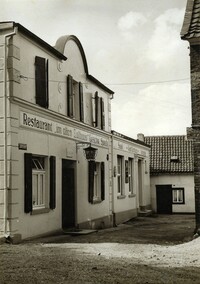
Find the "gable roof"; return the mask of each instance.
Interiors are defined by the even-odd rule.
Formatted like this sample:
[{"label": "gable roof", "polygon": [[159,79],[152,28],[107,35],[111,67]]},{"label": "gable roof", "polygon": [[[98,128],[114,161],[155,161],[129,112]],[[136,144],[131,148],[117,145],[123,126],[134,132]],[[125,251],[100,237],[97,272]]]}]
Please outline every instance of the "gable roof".
[{"label": "gable roof", "polygon": [[193,144],[192,140],[187,140],[185,135],[178,136],[148,136],[144,137],[144,141],[151,146],[150,157],[150,173],[153,175],[163,173],[193,173]]},{"label": "gable roof", "polygon": [[184,19],[182,28],[181,33],[181,38],[184,39],[189,40],[193,38],[199,38],[200,36],[200,0],[187,0],[187,2]]},{"label": "gable roof", "polygon": [[7,21],[9,22],[0,22],[0,30],[4,30],[9,29],[16,27],[20,33],[24,34],[26,36],[30,39],[34,41],[47,50],[52,54],[58,58],[63,60],[67,60],[67,58],[61,53],[53,47],[46,42],[30,31],[20,24],[12,21]]}]

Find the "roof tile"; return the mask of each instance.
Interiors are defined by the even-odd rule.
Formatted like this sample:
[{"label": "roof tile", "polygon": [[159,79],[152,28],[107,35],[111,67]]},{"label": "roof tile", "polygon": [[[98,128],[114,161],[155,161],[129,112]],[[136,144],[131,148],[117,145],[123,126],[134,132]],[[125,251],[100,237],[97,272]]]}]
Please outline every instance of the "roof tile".
[{"label": "roof tile", "polygon": [[[191,140],[187,140],[185,135],[181,136],[147,136],[143,139],[145,143],[151,146],[150,157],[150,170],[151,174],[168,173],[193,173],[193,143]],[[172,160],[173,155],[177,157],[177,160]]]}]

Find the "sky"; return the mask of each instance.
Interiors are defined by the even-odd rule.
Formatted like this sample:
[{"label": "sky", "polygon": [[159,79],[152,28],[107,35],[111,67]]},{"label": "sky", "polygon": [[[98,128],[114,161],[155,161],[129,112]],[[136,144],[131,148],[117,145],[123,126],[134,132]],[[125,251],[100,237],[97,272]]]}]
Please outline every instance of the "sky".
[{"label": "sky", "polygon": [[191,127],[191,107],[189,43],[180,39],[180,33],[183,22],[186,5],[186,0],[1,0],[0,21],[14,21],[19,23],[51,45],[55,45],[56,41],[60,36],[72,34],[78,37],[85,51],[89,72],[106,86],[115,92],[112,102],[112,129],[128,136],[136,138],[138,133],[142,133],[146,136],[159,135],[186,135],[186,127]]}]

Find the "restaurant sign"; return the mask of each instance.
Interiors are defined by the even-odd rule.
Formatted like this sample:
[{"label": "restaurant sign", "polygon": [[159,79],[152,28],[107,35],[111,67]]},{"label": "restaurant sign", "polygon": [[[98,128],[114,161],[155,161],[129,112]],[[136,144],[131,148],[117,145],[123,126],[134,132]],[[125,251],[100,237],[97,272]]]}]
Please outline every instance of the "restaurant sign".
[{"label": "restaurant sign", "polygon": [[37,130],[56,135],[75,139],[79,141],[90,142],[90,143],[106,147],[108,147],[108,140],[100,137],[96,135],[92,135],[84,131],[67,126],[63,124],[40,117],[26,112],[20,112],[20,125],[28,128]]}]

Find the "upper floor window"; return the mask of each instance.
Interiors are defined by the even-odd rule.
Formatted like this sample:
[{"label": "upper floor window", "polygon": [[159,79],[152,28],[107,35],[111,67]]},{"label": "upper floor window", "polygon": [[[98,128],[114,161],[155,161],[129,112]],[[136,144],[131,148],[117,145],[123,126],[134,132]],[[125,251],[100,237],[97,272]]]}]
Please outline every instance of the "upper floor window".
[{"label": "upper floor window", "polygon": [[44,58],[36,56],[35,59],[35,77],[36,95],[36,104],[40,105],[41,107],[48,108],[49,104],[49,100],[48,83],[48,60]]},{"label": "upper floor window", "polygon": [[75,81],[71,75],[68,75],[67,80],[67,115],[71,118],[76,119],[80,121],[84,122],[84,114],[83,95],[83,86],[81,82],[79,82]]},{"label": "upper floor window", "polygon": [[103,130],[105,130],[105,114],[104,103],[104,99],[101,97],[99,97],[98,92],[95,92],[95,94],[93,98],[93,126]]}]

